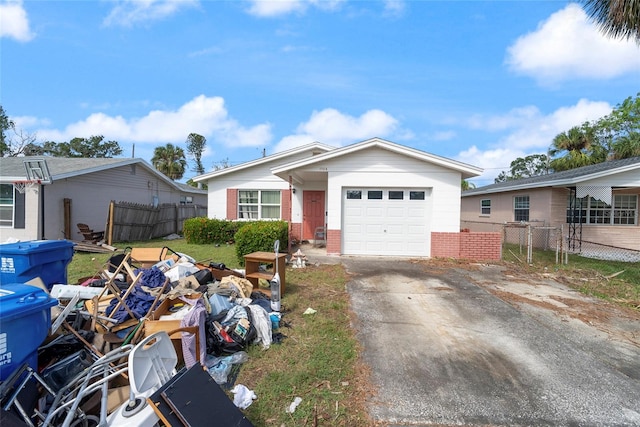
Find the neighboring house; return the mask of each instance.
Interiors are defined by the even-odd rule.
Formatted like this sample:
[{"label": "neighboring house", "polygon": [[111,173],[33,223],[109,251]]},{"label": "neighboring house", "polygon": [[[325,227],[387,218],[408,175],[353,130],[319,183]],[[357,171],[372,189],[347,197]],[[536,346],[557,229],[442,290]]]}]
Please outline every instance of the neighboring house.
[{"label": "neighboring house", "polygon": [[[77,229],[76,223],[84,223],[94,230],[104,230],[107,220],[109,203],[113,201],[137,203],[147,205],[192,203],[206,206],[207,198],[206,191],[172,181],[143,160],[135,158],[70,158],[48,157],[9,157],[0,159],[0,243],[12,238],[21,240],[48,239],[60,239],[83,240]],[[52,180],[51,184],[42,184],[27,188],[23,195],[14,189],[13,182],[28,179],[24,161],[30,161],[35,164],[37,159],[44,159]]]},{"label": "neighboring house", "polygon": [[198,176],[193,181],[207,183],[209,192],[208,217],[233,220],[278,219],[289,221],[291,225],[291,238],[299,240],[315,240],[316,229],[326,230],[327,254],[368,255],[433,256],[432,237],[438,233],[459,233],[461,180],[482,174],[479,168],[377,138],[374,138],[340,148],[334,148],[318,143],[314,143],[249,162]]},{"label": "neighboring house", "polygon": [[488,223],[529,222],[554,227],[563,227],[565,237],[628,249],[640,250],[640,226],[638,216],[638,203],[640,196],[640,157],[636,157],[602,163],[550,174],[493,184],[463,192],[461,217],[463,229],[479,230]]}]

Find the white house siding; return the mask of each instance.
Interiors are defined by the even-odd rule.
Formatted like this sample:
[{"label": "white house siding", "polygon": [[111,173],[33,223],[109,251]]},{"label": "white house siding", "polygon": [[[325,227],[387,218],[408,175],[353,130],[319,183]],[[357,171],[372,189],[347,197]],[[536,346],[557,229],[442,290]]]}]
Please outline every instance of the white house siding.
[{"label": "white house siding", "polygon": [[[459,232],[460,204],[460,186],[461,174],[457,172],[376,147],[349,154],[314,165],[315,171],[326,171],[328,175],[327,190],[327,226],[329,230],[341,230],[343,217],[343,188],[360,188],[408,189],[425,190],[429,199],[426,219],[429,228],[425,237],[428,241],[431,231],[452,232]],[[430,248],[428,244],[425,255],[429,254]]]},{"label": "white house siding", "polygon": [[17,239],[23,241],[40,239],[41,235],[41,227],[40,214],[37,209],[31,209],[28,207],[37,206],[40,195],[40,186],[36,184],[33,188],[25,190],[25,228],[21,229],[17,229],[6,227],[0,227],[0,243],[8,241],[10,239]]},{"label": "white house siding", "polygon": [[[312,150],[294,154],[285,158],[276,159],[272,161],[228,173],[212,179],[206,182],[208,189],[208,218],[227,219],[227,189],[275,190],[285,190],[289,189],[289,183],[272,174],[271,169],[283,164],[307,158],[312,155]],[[293,197],[293,214],[300,218],[302,190]],[[295,216],[293,222],[295,222]]]}]

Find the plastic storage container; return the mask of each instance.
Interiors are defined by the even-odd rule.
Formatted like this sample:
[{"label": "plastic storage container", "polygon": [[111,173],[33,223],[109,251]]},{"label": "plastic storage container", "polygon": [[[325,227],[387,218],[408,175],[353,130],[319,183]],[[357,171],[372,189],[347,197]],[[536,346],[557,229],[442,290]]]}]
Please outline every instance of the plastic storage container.
[{"label": "plastic storage container", "polygon": [[34,369],[38,369],[38,348],[48,335],[51,324],[51,307],[57,305],[58,301],[50,296],[44,291],[37,287],[18,283],[6,284],[0,285],[0,381],[4,381],[16,369],[26,362]]},{"label": "plastic storage container", "polygon": [[25,283],[39,276],[49,290],[54,284],[67,284],[67,265],[72,261],[74,243],[66,240],[37,240],[6,244],[0,244],[0,283]]}]

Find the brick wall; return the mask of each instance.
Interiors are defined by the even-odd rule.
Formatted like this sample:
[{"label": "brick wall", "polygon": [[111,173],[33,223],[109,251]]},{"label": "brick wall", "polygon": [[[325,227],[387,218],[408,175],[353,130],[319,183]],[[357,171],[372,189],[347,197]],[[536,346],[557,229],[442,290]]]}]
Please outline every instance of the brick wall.
[{"label": "brick wall", "polygon": [[497,232],[461,232],[460,247],[460,258],[474,260],[500,260],[501,258],[502,238],[501,233]]},{"label": "brick wall", "polygon": [[440,232],[433,232],[431,235],[431,257],[447,257],[459,259],[480,260],[497,260],[501,259],[501,233],[497,232],[456,232],[452,233]]},{"label": "brick wall", "polygon": [[285,221],[291,221],[291,190],[282,190],[281,195],[281,219]]},{"label": "brick wall", "polygon": [[459,258],[460,254],[460,232],[431,232],[431,257],[438,257]]},{"label": "brick wall", "polygon": [[302,223],[291,223],[291,234],[290,239],[294,239],[298,241],[302,240],[301,239],[302,233]]},{"label": "brick wall", "polygon": [[237,210],[238,190],[229,188],[227,190],[227,203],[226,210],[227,220],[233,220],[237,219]]},{"label": "brick wall", "polygon": [[341,230],[332,230],[328,229],[327,234],[326,251],[328,255],[331,254],[337,255],[341,254]]}]

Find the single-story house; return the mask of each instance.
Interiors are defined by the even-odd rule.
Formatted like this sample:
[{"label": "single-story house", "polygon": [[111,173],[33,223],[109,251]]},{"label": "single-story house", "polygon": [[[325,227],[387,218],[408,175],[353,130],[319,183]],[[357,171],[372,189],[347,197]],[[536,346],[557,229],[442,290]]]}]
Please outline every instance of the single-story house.
[{"label": "single-story house", "polygon": [[638,201],[640,197],[640,157],[611,161],[560,172],[498,183],[462,192],[461,215],[461,227],[473,230],[482,230],[489,224],[516,222],[534,222],[538,225],[553,227],[563,227],[565,238],[571,234],[571,238],[625,249],[640,250],[640,225],[638,217]]},{"label": "single-story house", "polygon": [[317,230],[323,230],[327,254],[413,256],[428,257],[438,253],[438,245],[447,244],[441,239],[434,239],[434,235],[450,233],[459,235],[461,180],[476,176],[483,172],[480,168],[377,138],[373,138],[337,149],[320,143],[313,143],[234,166],[197,176],[193,181],[206,183],[208,187],[208,217],[213,218],[235,220],[280,219],[289,221],[292,240],[317,240]]},{"label": "single-story house", "polygon": [[[207,198],[206,191],[175,182],[159,172],[144,160],[137,158],[70,158],[48,157],[0,157],[0,243],[12,238],[22,240],[49,239],[60,239],[83,240],[76,227],[76,223],[84,223],[94,230],[105,230],[110,201],[129,202],[148,205],[193,203],[206,206]],[[14,182],[35,178],[37,174],[44,178],[41,183],[28,187],[21,193],[15,189]],[[50,184],[45,176],[50,175]]]}]

